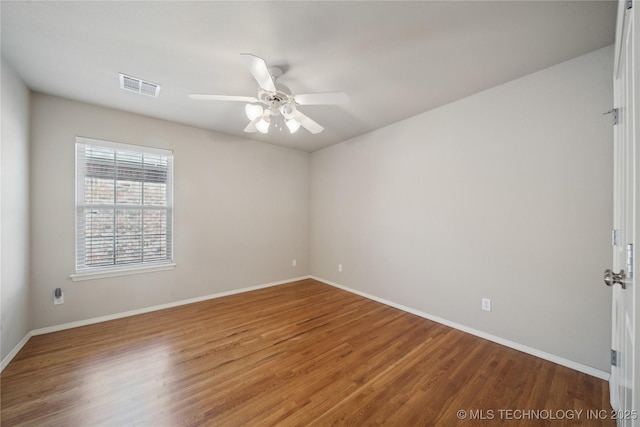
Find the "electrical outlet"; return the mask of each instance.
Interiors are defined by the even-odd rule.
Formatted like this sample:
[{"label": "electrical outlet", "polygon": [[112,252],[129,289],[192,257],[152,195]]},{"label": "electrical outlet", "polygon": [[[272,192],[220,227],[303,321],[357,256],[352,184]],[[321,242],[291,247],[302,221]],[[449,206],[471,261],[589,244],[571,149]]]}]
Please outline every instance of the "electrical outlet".
[{"label": "electrical outlet", "polygon": [[338,272],[342,272],[343,271],[342,268],[342,264],[338,264],[337,269],[338,267]]},{"label": "electrical outlet", "polygon": [[297,261],[298,260],[294,259],[292,261],[292,267],[296,267],[297,265]]},{"label": "electrical outlet", "polygon": [[64,295],[62,292],[59,297],[53,296],[53,301],[54,305],[64,304]]},{"label": "electrical outlet", "polygon": [[488,298],[482,298],[482,310],[491,312],[491,300]]}]

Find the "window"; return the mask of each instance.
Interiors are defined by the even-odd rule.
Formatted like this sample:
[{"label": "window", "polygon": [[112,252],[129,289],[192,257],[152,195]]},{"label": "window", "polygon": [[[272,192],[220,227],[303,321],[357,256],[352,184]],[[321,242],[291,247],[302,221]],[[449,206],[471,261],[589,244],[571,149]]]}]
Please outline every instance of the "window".
[{"label": "window", "polygon": [[74,280],[86,274],[119,271],[134,271],[139,272],[148,268],[173,266],[172,255],[172,152],[163,150],[78,137],[76,144],[76,275],[71,275]]}]

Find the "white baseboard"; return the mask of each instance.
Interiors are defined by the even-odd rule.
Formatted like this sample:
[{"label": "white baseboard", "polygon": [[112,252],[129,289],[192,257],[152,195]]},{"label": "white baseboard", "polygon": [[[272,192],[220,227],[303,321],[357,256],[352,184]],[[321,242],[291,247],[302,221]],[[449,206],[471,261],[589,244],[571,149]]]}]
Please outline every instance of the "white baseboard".
[{"label": "white baseboard", "polygon": [[31,330],[21,340],[2,361],[0,364],[0,371],[1,373],[4,369],[13,359],[29,340],[32,335]]},{"label": "white baseboard", "polygon": [[28,332],[25,336],[2,361],[0,367],[0,372],[5,368],[24,346],[32,336],[74,328],[107,321],[198,302],[251,291],[279,285],[309,278],[381,303],[479,337],[526,353],[601,379],[608,381],[610,373],[597,369],[512,341],[432,315],[420,311],[379,297],[347,287],[331,281],[314,276],[301,276],[295,278],[213,294],[140,309],[73,322],[36,329]]},{"label": "white baseboard", "polygon": [[573,361],[515,342],[463,325],[435,316],[420,311],[394,302],[329,281],[312,275],[311,278],[318,281],[378,302],[424,318],[482,338],[552,362],[601,379],[609,381],[610,373]]},{"label": "white baseboard", "polygon": [[31,330],[27,334],[12,350],[2,361],[0,367],[0,372],[6,367],[28,341],[33,336],[75,328],[117,319],[179,306],[227,296],[251,291],[297,281],[310,278],[311,277],[307,275],[274,282],[222,292],[189,299],[182,300],[164,304],[118,313],[72,322]]},{"label": "white baseboard", "polygon": [[270,287],[305,279],[311,276],[302,276],[294,278],[248,287],[207,295],[144,308],[87,319],[33,330],[30,332],[34,336],[88,325],[146,313],[198,302],[232,295]]}]

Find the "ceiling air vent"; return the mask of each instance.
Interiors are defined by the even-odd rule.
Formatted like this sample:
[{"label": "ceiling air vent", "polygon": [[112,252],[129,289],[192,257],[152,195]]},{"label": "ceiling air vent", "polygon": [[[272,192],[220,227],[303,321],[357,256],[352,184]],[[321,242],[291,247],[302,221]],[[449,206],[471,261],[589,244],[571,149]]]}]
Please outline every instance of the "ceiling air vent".
[{"label": "ceiling air vent", "polygon": [[160,85],[146,81],[140,79],[135,77],[129,76],[121,73],[119,74],[120,86],[121,89],[127,90],[139,93],[150,96],[157,97],[159,93],[160,89]]}]

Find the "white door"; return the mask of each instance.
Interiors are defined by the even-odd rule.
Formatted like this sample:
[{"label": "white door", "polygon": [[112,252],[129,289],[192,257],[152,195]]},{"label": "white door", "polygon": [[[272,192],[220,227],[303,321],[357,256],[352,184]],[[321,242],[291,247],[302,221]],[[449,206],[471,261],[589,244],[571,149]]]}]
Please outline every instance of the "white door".
[{"label": "white door", "polygon": [[616,116],[614,130],[614,208],[613,269],[605,271],[605,282],[613,288],[612,325],[612,369],[610,381],[611,403],[617,417],[617,426],[628,426],[639,425],[638,413],[637,378],[635,347],[636,338],[635,317],[637,302],[640,293],[635,292],[637,283],[634,265],[635,261],[634,248],[640,223],[636,217],[636,197],[640,195],[636,180],[636,166],[638,162],[636,149],[638,120],[635,105],[639,83],[634,71],[637,60],[634,49],[638,46],[634,29],[634,16],[636,12],[632,1],[619,0],[614,71],[614,116]]}]

